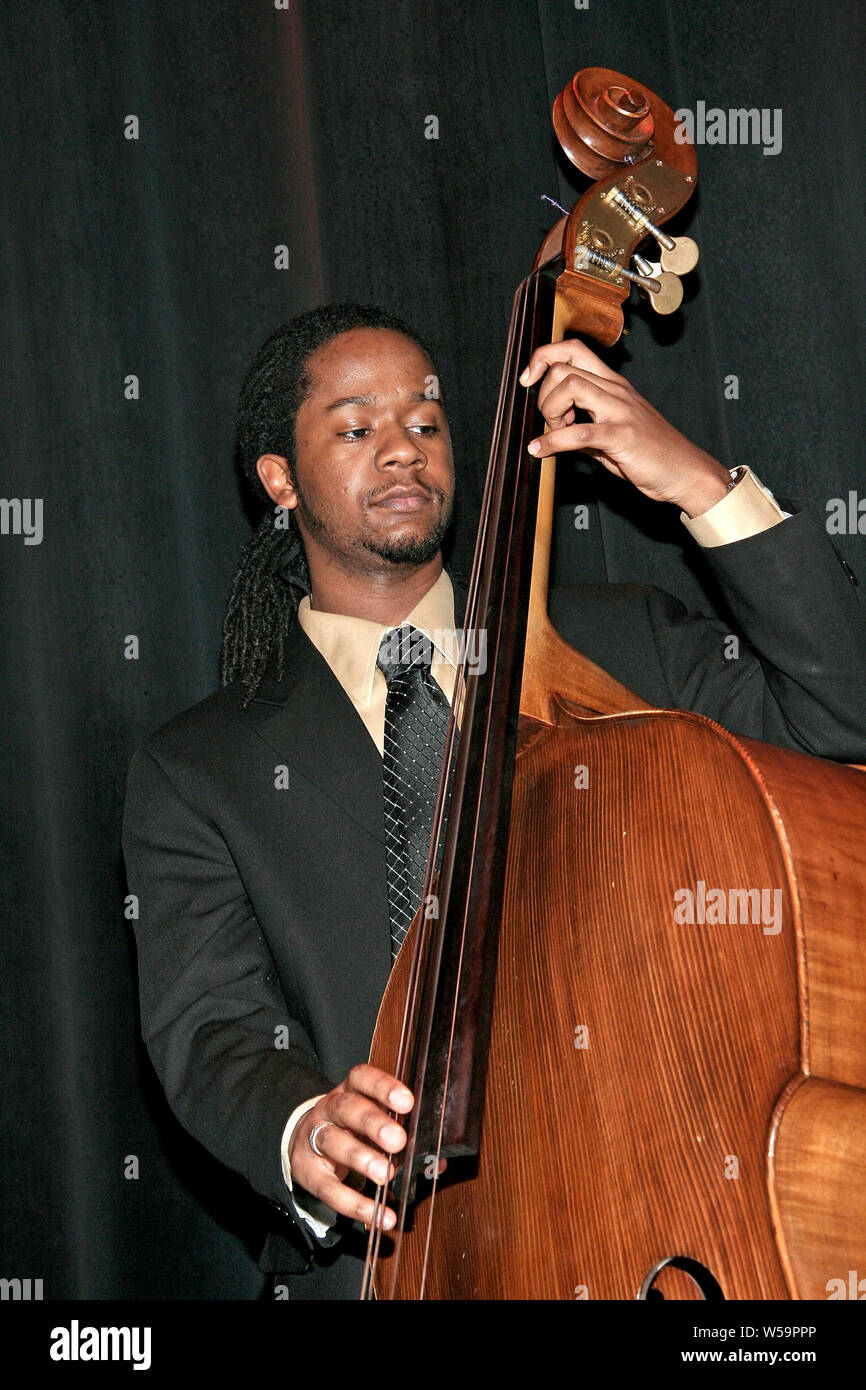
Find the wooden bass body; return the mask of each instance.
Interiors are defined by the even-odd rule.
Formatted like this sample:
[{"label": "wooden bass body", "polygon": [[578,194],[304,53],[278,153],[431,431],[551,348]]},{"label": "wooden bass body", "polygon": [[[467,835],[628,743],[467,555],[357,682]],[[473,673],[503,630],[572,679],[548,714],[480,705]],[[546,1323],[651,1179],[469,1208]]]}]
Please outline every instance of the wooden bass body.
[{"label": "wooden bass body", "polygon": [[[731,735],[701,715],[651,710],[589,717],[560,696],[544,721],[521,715],[481,1146],[474,1177],[455,1159],[435,1193],[436,1217],[429,1230],[424,1196],[402,1241],[395,1297],[443,1299],[827,1298],[856,1272],[866,1276],[866,842],[866,779],[857,770]],[[412,942],[407,938],[384,997],[370,1060],[387,1067],[396,1050]],[[383,1244],[376,1287],[388,1285],[391,1261]]]}]

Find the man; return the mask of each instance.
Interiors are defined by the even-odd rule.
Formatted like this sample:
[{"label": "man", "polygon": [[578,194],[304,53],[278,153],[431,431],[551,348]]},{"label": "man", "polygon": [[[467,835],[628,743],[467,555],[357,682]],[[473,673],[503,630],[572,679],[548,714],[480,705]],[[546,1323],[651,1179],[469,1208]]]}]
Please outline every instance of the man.
[{"label": "man", "polygon": [[[292,1221],[268,1243],[263,1268],[298,1271],[297,1238],[306,1242],[312,1272],[288,1277],[294,1297],[352,1297],[358,1292],[363,1231],[374,1211],[363,1180],[383,1181],[405,1141],[405,1129],[387,1113],[408,1114],[413,1098],[399,1080],[364,1063],[392,957],[396,885],[385,824],[395,672],[381,661],[387,639],[404,626],[434,642],[422,699],[425,719],[455,694],[455,663],[440,635],[461,625],[466,588],[444,569],[441,549],[453,510],[454,478],[447,419],[430,352],[403,322],[371,306],[339,305],[315,310],[279,330],[260,348],[241,391],[237,434],[245,470],[259,497],[273,504],[245,548],[225,616],[222,689],[151,736],[133,757],[123,830],[129,881],[140,902],[137,926],[143,1033],[170,1102],[186,1128]],[[814,511],[784,513],[748,472],[736,476],[683,437],[583,344],[570,340],[536,351],[521,382],[535,385],[548,432],[530,447],[536,455],[584,449],[655,501],[674,503],[705,552],[747,643],[738,661],[725,659],[725,624],[691,615],[660,590],[618,585],[552,591],[550,616],[567,640],[653,704],[695,709],[739,732],[841,760],[866,758],[866,627],[857,594]]]}]

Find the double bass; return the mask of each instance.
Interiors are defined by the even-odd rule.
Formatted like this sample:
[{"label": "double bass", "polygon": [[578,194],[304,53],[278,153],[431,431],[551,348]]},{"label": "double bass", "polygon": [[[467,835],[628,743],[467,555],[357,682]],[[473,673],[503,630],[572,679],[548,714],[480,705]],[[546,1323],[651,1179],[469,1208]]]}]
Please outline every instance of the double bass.
[{"label": "double bass", "polygon": [[[662,99],[622,73],[591,67],[580,71],[555,101],[553,124],[566,155],[595,182],[548,235],[515,297],[464,626],[486,634],[487,668],[461,671],[449,729],[422,903],[392,971],[375,1032],[370,1061],[405,1080],[416,1096],[395,1193],[399,1218],[392,1234],[371,1226],[362,1297],[409,1299],[826,1299],[832,1283],[866,1267],[866,783],[862,771],[732,734],[697,713],[652,708],[560,639],[546,612],[556,465],[530,458],[525,446],[540,430],[534,390],[524,391],[517,379],[538,344],[580,333],[611,346],[623,331],[623,303],[635,282],[659,313],[676,307],[697,248],[661,230],[695,191],[696,158]],[[678,891],[696,883],[779,896],[778,930],[760,918],[735,925],[684,922],[674,909]]]}]

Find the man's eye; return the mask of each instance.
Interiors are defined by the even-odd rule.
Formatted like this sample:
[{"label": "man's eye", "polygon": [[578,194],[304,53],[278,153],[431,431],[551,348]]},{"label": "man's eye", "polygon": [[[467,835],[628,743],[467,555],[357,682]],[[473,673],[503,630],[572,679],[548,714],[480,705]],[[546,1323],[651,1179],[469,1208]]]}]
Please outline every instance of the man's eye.
[{"label": "man's eye", "polygon": [[439,427],[434,424],[417,424],[419,425],[410,426],[410,428],[427,434],[434,434],[439,432]]},{"label": "man's eye", "polygon": [[357,437],[359,437],[369,432],[365,427],[357,427],[340,433],[340,437],[341,437],[351,440]]}]

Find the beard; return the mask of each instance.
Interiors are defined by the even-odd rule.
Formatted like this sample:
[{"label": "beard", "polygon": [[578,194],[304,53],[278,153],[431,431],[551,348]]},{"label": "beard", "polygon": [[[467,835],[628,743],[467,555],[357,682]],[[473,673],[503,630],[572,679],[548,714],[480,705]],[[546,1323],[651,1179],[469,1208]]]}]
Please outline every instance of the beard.
[{"label": "beard", "polygon": [[432,560],[439,551],[450,526],[452,517],[453,503],[444,499],[444,495],[437,490],[434,495],[443,498],[443,505],[438,520],[434,522],[426,535],[415,533],[391,538],[363,536],[361,543],[365,550],[395,565],[419,566]]},{"label": "beard", "polygon": [[[438,519],[432,523],[426,535],[415,531],[391,538],[361,533],[356,542],[356,548],[378,557],[395,566],[419,566],[432,560],[439,551],[451,524],[453,513],[453,495],[449,499],[439,488],[429,488],[431,495],[440,500],[441,507]],[[330,543],[329,548],[334,549],[334,532],[332,527],[310,504],[295,475],[294,483],[298,498],[298,516],[308,531],[322,540]]]}]

